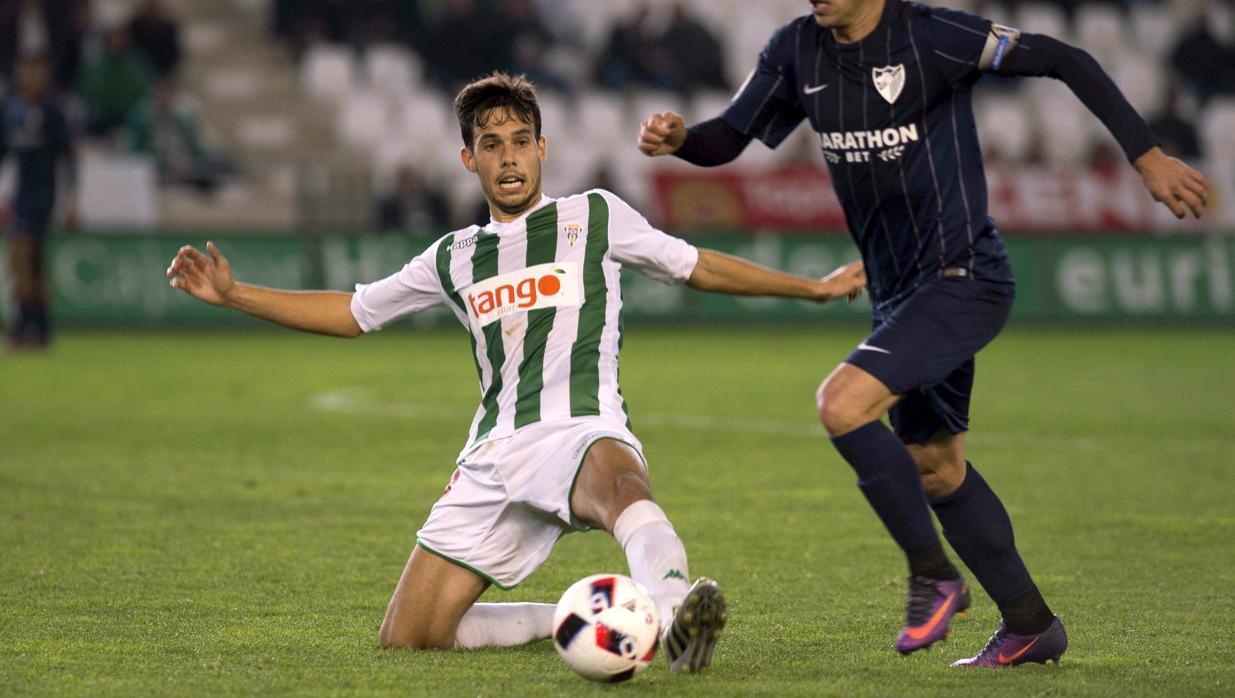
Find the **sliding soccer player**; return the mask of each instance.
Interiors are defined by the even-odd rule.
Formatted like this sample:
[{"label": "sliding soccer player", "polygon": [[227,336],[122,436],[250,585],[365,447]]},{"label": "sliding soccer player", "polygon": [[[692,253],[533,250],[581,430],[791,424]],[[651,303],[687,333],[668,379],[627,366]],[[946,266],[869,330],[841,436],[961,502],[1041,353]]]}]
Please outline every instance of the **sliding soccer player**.
[{"label": "sliding soccer player", "polygon": [[[1068,646],[1064,628],[1040,594],[1015,546],[1011,522],[1002,503],[964,453],[976,353],[1001,331],[1012,307],[1015,286],[1005,250],[987,209],[987,189],[971,104],[971,88],[984,72],[1061,79],[1112,133],[1154,197],[1181,219],[1189,212],[1199,217],[1208,196],[1204,176],[1163,152],[1147,126],[1096,62],[1085,52],[1054,39],[995,24],[969,14],[897,0],[811,0],[811,13],[789,22],[772,36],[749,79],[721,115],[688,128],[677,113],[654,114],[642,124],[639,147],[649,156],[672,154],[703,167],[733,161],[755,137],[774,148],[806,118],[817,136],[850,231],[865,261],[872,302],[873,331],[820,385],[818,414],[835,447],[856,472],[859,487],[909,561],[907,616],[894,648],[905,655],[946,637],[951,616],[970,605],[968,587],[943,550],[930,518],[933,509],[950,544],[999,607],[1003,620],[983,651],[955,665],[992,667],[1058,659]],[[879,420],[889,414],[891,431]]]},{"label": "sliding soccer player", "polygon": [[659,281],[715,292],[824,300],[855,297],[866,284],[861,262],[854,262],[820,281],[782,273],[694,246],[657,230],[617,196],[601,189],[554,200],[541,192],[541,166],[547,152],[535,90],[524,78],[495,74],[464,87],[454,102],[463,140],[462,165],[478,176],[493,219],[446,235],[387,279],[357,286],[355,293],[279,291],[234,282],[223,254],[210,243],[207,255],[184,246],[167,271],[173,285],[210,304],[229,307],[294,329],[347,337],[375,330],[401,317],[444,303],[469,333],[482,397],[449,487],[431,510],[391,600],[379,636],[383,646],[458,648],[519,644],[551,635],[553,603],[475,603],[489,585],[512,588],[541,566],[562,534],[599,527],[615,536],[625,550],[632,577],[648,589],[661,614],[663,646],[671,671],[685,673],[706,670],[728,613],[718,584],[702,576],[691,586],[684,545],[652,495],[640,441],[633,435],[618,379],[618,357],[622,339],[620,272],[624,265]]}]

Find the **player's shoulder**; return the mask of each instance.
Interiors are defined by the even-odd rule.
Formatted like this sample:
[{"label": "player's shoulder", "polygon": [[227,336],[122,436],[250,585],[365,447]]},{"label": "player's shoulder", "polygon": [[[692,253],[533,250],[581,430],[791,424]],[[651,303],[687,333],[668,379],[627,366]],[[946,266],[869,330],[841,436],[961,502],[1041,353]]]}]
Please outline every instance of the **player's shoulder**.
[{"label": "player's shoulder", "polygon": [[461,249],[475,242],[476,235],[483,229],[478,225],[470,225],[463,228],[458,229],[445,234],[433,241],[425,250],[423,254],[432,253],[446,246],[451,250]]},{"label": "player's shoulder", "polygon": [[919,23],[925,28],[937,31],[952,31],[971,32],[984,34],[986,29],[987,21],[972,14],[944,6],[928,5],[921,3],[904,0],[899,2],[897,10],[902,18],[912,23]]},{"label": "player's shoulder", "polygon": [[818,31],[818,26],[812,14],[806,14],[794,18],[777,28],[771,36],[764,49],[765,57],[775,59],[791,60],[796,54],[797,48],[804,33]]},{"label": "player's shoulder", "polygon": [[614,192],[601,188],[595,188],[585,191],[577,196],[590,200],[593,197],[598,197],[604,204],[607,211],[611,217],[615,216],[622,217],[633,215],[642,215],[631,205]]}]

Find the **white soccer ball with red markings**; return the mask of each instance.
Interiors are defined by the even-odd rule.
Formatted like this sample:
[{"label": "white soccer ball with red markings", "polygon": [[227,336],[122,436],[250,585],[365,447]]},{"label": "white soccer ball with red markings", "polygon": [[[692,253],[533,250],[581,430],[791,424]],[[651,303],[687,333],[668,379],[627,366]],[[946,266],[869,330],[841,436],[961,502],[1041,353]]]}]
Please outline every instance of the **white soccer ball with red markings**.
[{"label": "white soccer ball with red markings", "polygon": [[569,587],[558,602],[553,622],[555,647],[570,668],[587,679],[603,682],[622,682],[638,674],[653,661],[659,639],[659,619],[655,605],[642,587],[627,576],[615,574],[598,574],[581,579]]}]

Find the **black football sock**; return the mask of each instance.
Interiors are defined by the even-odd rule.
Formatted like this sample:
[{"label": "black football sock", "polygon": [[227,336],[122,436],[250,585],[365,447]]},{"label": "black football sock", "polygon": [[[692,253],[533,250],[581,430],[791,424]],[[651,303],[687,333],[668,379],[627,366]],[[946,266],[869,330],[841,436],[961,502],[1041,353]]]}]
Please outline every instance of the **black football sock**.
[{"label": "black football sock", "polygon": [[911,574],[941,579],[954,579],[958,575],[946,556],[934,527],[916,463],[901,440],[880,421],[874,421],[832,440],[838,451],[857,473],[859,487],[892,536],[909,558]]},{"label": "black football sock", "polygon": [[941,524],[947,540],[1002,611],[1008,631],[1018,634],[1035,634],[1046,629],[1054,617],[1038,592],[1027,569],[1016,548],[1011,520],[1000,500],[972,464],[967,463],[967,472],[959,488],[950,494],[931,500],[930,504]]},{"label": "black football sock", "polygon": [[31,306],[32,316],[30,322],[33,332],[35,341],[41,344],[47,344],[50,334],[50,326],[47,306],[40,302]]},{"label": "black football sock", "polygon": [[1007,630],[1018,635],[1033,635],[1043,632],[1050,626],[1054,619],[1054,615],[1035,585],[1029,591],[1005,603],[1000,603],[999,607]]}]

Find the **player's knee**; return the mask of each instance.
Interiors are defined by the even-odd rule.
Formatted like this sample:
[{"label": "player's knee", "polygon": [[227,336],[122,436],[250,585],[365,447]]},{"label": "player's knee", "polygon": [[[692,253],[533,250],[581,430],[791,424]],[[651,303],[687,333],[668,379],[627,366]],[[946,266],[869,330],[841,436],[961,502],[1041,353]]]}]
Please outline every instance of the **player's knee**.
[{"label": "player's knee", "polygon": [[924,491],[929,498],[939,498],[950,494],[958,489],[962,483],[966,472],[964,460],[957,462],[950,455],[927,450],[925,451],[912,452],[918,465]]},{"label": "player's knee", "polygon": [[379,632],[379,645],[385,649],[406,649],[413,650],[436,649],[450,649],[454,647],[454,636],[448,637],[446,633],[434,632],[429,628],[423,628],[405,624],[400,625],[388,622],[383,624]]},{"label": "player's knee", "polygon": [[865,423],[864,416],[847,397],[844,391],[838,388],[830,381],[823,381],[816,393],[816,406],[818,417],[830,436],[837,437],[855,429]]}]

